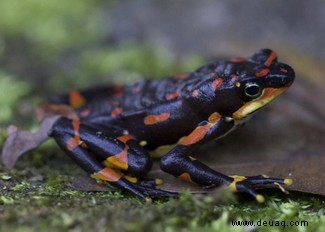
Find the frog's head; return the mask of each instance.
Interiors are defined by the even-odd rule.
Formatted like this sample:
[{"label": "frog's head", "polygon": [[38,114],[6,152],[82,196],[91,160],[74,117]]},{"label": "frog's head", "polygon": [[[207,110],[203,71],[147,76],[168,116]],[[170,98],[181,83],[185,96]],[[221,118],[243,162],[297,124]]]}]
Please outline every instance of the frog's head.
[{"label": "frog's head", "polygon": [[234,120],[242,120],[270,102],[286,90],[293,83],[295,75],[294,70],[289,66],[285,64],[277,62],[277,56],[275,52],[269,49],[264,49],[259,51],[245,61],[237,60],[238,68],[235,68],[238,78],[233,83],[237,93],[243,102],[244,102],[242,106],[231,115]]}]

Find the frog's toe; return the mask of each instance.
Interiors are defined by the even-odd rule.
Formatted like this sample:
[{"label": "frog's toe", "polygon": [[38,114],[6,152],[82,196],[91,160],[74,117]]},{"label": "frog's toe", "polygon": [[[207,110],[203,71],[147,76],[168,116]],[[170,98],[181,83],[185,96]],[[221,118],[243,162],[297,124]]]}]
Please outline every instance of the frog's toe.
[{"label": "frog's toe", "polygon": [[259,194],[255,191],[259,186],[272,184],[275,185],[280,188],[283,192],[288,192],[281,186],[284,185],[291,185],[292,183],[292,179],[286,178],[287,179],[275,178],[271,178],[265,175],[251,176],[240,176],[234,175],[236,176],[229,176],[234,179],[233,180],[230,184],[229,186],[232,191],[242,191],[247,193],[251,195],[259,202],[264,202],[264,197],[260,194]]},{"label": "frog's toe", "polygon": [[179,195],[179,193],[175,192],[171,192],[167,191],[144,185],[137,184],[136,189],[140,192],[142,193],[140,194],[146,197],[142,197],[141,195],[141,198],[145,199],[147,202],[147,199],[155,198],[160,197],[178,197]]},{"label": "frog's toe", "polygon": [[248,182],[253,185],[262,185],[273,184],[280,185],[278,184],[286,185],[288,186],[292,184],[292,179],[288,178],[283,179],[281,178],[271,178],[266,175],[260,175],[256,176],[248,176],[244,178],[246,178],[245,181]]},{"label": "frog's toe", "polygon": [[157,178],[155,179],[143,179],[139,180],[139,182],[138,183],[143,186],[147,186],[152,188],[156,188],[157,186],[162,185],[163,182],[162,179]]}]

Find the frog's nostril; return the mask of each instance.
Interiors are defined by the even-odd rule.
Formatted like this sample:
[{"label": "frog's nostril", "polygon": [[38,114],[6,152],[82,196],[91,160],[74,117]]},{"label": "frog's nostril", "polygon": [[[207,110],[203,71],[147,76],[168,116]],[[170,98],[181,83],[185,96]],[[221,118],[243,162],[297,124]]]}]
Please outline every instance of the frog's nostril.
[{"label": "frog's nostril", "polygon": [[279,73],[281,77],[283,84],[287,87],[289,87],[293,82],[295,77],[295,73],[293,69],[288,65],[284,64],[281,63],[279,69]]},{"label": "frog's nostril", "polygon": [[266,86],[271,87],[278,88],[285,87],[289,87],[293,82],[295,77],[295,73],[293,69],[289,66],[285,64],[279,63],[278,64],[274,66],[271,72],[267,75],[265,80]]}]

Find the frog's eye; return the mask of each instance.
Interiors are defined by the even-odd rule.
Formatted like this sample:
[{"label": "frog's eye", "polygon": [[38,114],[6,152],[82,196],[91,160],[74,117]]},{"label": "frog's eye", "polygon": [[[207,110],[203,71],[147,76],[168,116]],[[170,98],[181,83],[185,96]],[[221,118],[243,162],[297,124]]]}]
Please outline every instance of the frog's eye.
[{"label": "frog's eye", "polygon": [[260,96],[262,92],[262,88],[259,84],[255,83],[246,83],[244,90],[245,95],[248,97],[252,98],[256,98]]}]

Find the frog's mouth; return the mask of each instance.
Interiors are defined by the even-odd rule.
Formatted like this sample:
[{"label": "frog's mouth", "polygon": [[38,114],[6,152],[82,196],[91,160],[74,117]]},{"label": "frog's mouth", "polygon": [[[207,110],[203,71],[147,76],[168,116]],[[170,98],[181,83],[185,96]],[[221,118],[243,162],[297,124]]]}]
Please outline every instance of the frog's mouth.
[{"label": "frog's mouth", "polygon": [[260,97],[256,99],[246,103],[240,108],[235,112],[234,112],[232,116],[234,120],[240,120],[245,118],[264,106],[273,100],[282,93],[288,89],[288,87],[284,87],[280,88],[265,88],[262,93]]}]

